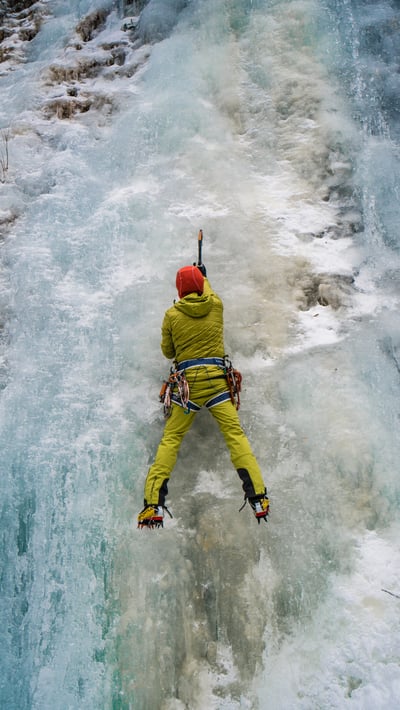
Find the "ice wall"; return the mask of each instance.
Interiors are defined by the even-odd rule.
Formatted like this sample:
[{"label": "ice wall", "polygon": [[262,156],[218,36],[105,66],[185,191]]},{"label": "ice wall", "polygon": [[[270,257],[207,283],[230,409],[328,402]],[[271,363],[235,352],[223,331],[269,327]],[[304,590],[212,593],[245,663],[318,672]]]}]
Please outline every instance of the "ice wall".
[{"label": "ice wall", "polygon": [[[7,133],[9,163],[0,183],[2,350],[0,407],[2,474],[1,704],[10,708],[191,708],[228,708],[395,707],[399,684],[396,599],[381,590],[396,592],[398,515],[397,444],[399,366],[397,194],[396,27],[398,12],[393,2],[290,0],[273,3],[257,0],[132,3],[66,3],[54,0],[3,18],[0,125]],[[201,412],[183,447],[170,484],[170,506],[175,518],[150,535],[135,530],[145,474],[163,430],[162,413],[156,397],[169,365],[158,350],[163,312],[173,302],[175,269],[195,259],[197,229],[205,230],[204,258],[212,284],[224,300],[227,350],[244,376],[241,419],[265,473],[271,500],[270,523],[258,527],[248,508],[239,513],[243,491],[208,412]]]}]

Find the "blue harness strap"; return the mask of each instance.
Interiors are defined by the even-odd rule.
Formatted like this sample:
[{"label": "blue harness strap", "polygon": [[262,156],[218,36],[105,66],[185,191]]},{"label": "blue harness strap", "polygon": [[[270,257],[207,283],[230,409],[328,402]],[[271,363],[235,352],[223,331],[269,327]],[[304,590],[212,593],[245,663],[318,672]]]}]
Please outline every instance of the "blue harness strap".
[{"label": "blue harness strap", "polygon": [[213,397],[205,403],[206,408],[209,409],[219,404],[228,400],[231,400],[231,396],[229,391],[225,391]]},{"label": "blue harness strap", "polygon": [[[209,409],[221,403],[226,401],[231,400],[230,391],[225,391],[216,395],[206,402],[204,406]],[[200,411],[201,407],[193,401],[189,400],[187,404],[187,409],[191,412],[195,412]],[[178,394],[173,394],[171,397],[171,401],[178,405],[182,407],[183,406]]]},{"label": "blue harness strap", "polygon": [[[196,412],[200,410],[201,408],[200,406],[190,400],[188,400],[186,407],[187,410]],[[179,395],[174,393],[171,397],[171,401],[176,404],[182,407],[183,407],[183,405]]]},{"label": "blue harness strap", "polygon": [[203,358],[200,358],[183,361],[177,364],[177,371],[186,370],[194,367],[203,366],[210,366],[214,365],[223,368],[225,367],[225,363],[223,358],[213,357],[207,357]]}]

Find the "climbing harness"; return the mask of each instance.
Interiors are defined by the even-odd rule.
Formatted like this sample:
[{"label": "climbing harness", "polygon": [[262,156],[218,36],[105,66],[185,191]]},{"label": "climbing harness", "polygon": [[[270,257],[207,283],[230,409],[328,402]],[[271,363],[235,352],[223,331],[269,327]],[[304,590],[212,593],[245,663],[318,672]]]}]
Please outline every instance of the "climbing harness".
[{"label": "climbing harness", "polygon": [[232,403],[238,411],[240,406],[240,396],[242,380],[242,376],[240,372],[234,368],[233,369],[232,363],[228,356],[224,356],[224,372],[226,377]]},{"label": "climbing harness", "polygon": [[[163,403],[165,419],[171,414],[171,405],[173,400],[184,408],[185,413],[189,413],[191,409],[195,410],[200,409],[193,402],[189,402],[189,385],[185,376],[185,371],[192,368],[202,366],[216,366],[221,368],[222,374],[211,379],[217,379],[221,377],[226,379],[229,393],[220,393],[205,404],[209,408],[229,398],[238,411],[240,404],[240,396],[242,380],[242,376],[240,372],[233,367],[229,355],[222,358],[214,357],[195,358],[183,361],[175,364],[175,368],[171,367],[169,378],[163,382],[159,396],[160,402]],[[176,386],[177,393],[174,392]]]},{"label": "climbing harness", "polygon": [[178,370],[171,367],[169,378],[164,381],[160,391],[159,398],[163,405],[164,417],[168,418],[171,412],[172,400],[175,387],[177,388],[177,395],[183,408],[185,413],[189,413],[189,386],[184,373],[182,370]]}]

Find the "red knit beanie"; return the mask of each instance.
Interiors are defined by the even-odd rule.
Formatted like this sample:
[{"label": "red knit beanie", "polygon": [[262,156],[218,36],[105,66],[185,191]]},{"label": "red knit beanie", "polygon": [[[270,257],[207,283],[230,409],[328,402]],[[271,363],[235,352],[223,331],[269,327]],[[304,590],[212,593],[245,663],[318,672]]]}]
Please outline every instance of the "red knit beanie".
[{"label": "red knit beanie", "polygon": [[179,298],[182,298],[190,293],[197,292],[199,296],[203,293],[204,283],[204,277],[200,270],[195,266],[186,266],[179,269],[176,276],[176,287],[178,292]]}]

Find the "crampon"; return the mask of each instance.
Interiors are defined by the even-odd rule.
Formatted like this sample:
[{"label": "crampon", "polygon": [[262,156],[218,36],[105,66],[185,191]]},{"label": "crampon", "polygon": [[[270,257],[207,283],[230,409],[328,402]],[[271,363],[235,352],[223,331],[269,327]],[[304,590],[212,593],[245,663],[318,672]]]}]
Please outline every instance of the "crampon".
[{"label": "crampon", "polygon": [[266,493],[265,494],[257,496],[250,498],[245,497],[245,501],[243,505],[240,509],[241,511],[248,500],[259,525],[262,519],[266,522],[268,522],[267,518],[269,511],[270,503]]},{"label": "crampon", "polygon": [[172,515],[166,506],[156,505],[150,505],[145,506],[138,516],[138,522],[137,527],[140,529],[147,528],[151,529],[163,527],[164,511],[165,509],[168,514],[172,519]]}]

